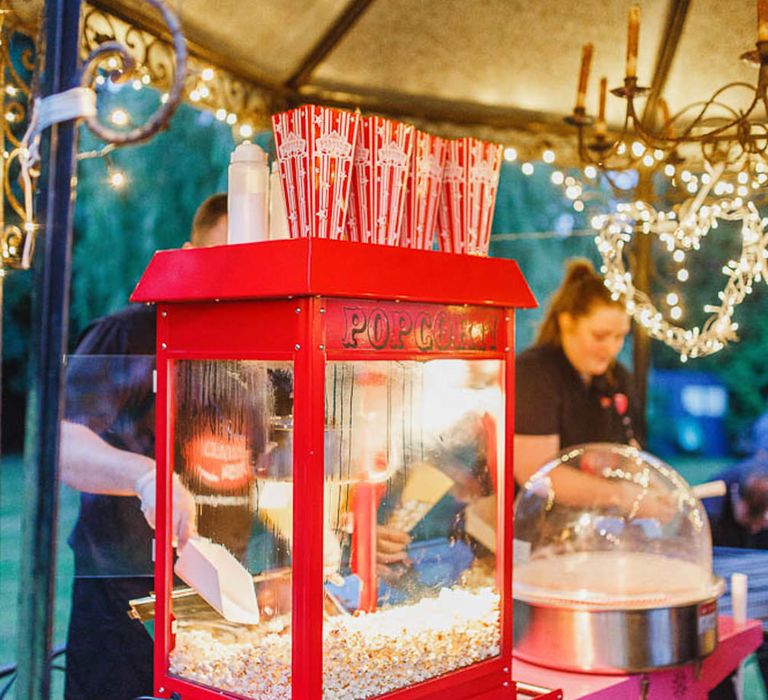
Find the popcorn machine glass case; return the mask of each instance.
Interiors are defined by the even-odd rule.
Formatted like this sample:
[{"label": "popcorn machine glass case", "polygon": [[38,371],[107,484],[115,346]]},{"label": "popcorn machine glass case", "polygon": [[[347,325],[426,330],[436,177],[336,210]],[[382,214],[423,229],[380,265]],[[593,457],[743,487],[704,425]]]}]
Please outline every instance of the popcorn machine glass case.
[{"label": "popcorn machine glass case", "polygon": [[[158,303],[158,516],[156,569],[155,684],[160,697],[203,698],[461,698],[511,697],[511,521],[513,490],[510,470],[513,364],[513,309],[535,303],[514,262],[312,239],[157,253],[134,294],[134,300]],[[194,497],[198,535],[176,558],[172,544],[172,479],[179,480]],[[173,566],[195,589],[175,587]]]}]

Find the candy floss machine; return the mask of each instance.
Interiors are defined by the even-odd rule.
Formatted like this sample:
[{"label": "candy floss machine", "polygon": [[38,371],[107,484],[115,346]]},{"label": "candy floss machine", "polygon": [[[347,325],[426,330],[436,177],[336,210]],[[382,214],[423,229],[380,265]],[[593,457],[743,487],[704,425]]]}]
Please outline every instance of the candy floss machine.
[{"label": "candy floss machine", "polygon": [[[226,697],[300,700],[385,698],[512,699],[512,512],[511,441],[514,309],[535,304],[515,262],[310,238],[156,254],[132,299],[157,304],[158,526],[156,533],[155,693],[184,700]],[[197,535],[177,551],[172,536],[175,501],[171,486],[179,481],[195,501]]]},{"label": "candy floss machine", "polygon": [[724,581],[712,574],[712,548],[707,515],[692,489],[672,468],[651,455],[627,445],[593,443],[569,448],[533,475],[519,493],[515,504],[514,541],[514,620],[516,656],[536,664],[591,673],[634,673],[694,662],[712,654],[718,642],[717,601],[724,589]]}]

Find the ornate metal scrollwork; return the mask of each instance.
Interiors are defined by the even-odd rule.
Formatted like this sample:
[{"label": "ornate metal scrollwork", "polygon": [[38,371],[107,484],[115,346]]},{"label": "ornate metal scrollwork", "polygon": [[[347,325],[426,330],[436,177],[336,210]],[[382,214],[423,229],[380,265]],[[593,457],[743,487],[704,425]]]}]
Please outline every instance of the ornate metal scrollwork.
[{"label": "ornate metal scrollwork", "polygon": [[[171,38],[170,42],[122,20],[97,7],[84,2],[81,53],[83,63],[81,81],[84,86],[95,87],[109,80],[134,80],[153,87],[162,93],[161,105],[146,123],[129,131],[113,129],[92,117],[87,120],[88,127],[101,139],[109,143],[104,152],[120,146],[146,140],[166,125],[182,98],[196,107],[208,110],[246,137],[258,129],[269,128],[272,98],[269,92],[221,68],[212,66],[199,57],[189,56],[178,18],[167,8],[163,0],[146,0],[162,15]],[[19,34],[17,27],[11,27],[6,20],[14,14],[6,8],[8,0],[0,0],[0,61],[2,65],[0,83],[5,119],[3,123],[3,141],[5,156],[3,161],[2,188],[10,210],[20,221],[4,228],[1,218],[2,244],[0,251],[0,267],[29,267],[31,255],[31,242],[36,227],[26,214],[23,190],[18,181],[18,159],[24,127],[29,120],[31,109],[31,81],[34,68],[34,43],[28,35],[22,35],[29,46],[19,51],[14,63],[9,52],[11,36]]]},{"label": "ornate metal scrollwork", "polygon": [[[219,119],[238,129],[246,125],[254,130],[270,127],[271,101],[270,95],[256,86],[221,68],[212,66],[193,54],[188,57],[188,69],[182,94],[183,99],[196,107],[211,111]],[[84,57],[99,47],[109,42],[116,42],[126,47],[136,66],[135,71],[136,77],[164,93],[169,90],[173,68],[173,48],[172,44],[147,31],[138,28],[94,6],[85,5],[82,53]]]},{"label": "ornate metal scrollwork", "polygon": [[[175,59],[175,70],[171,71],[162,63],[167,72],[165,76],[172,75],[168,97],[146,123],[127,132],[122,132],[103,125],[95,115],[87,119],[87,125],[98,137],[110,143],[122,145],[144,141],[166,126],[181,99],[186,75],[187,55],[186,43],[178,17],[168,8],[162,0],[145,0],[161,13],[172,38],[172,48]],[[139,32],[126,32],[126,44],[108,39],[96,43],[85,58],[82,71],[82,83],[92,87],[99,70],[108,58],[116,58],[127,72],[133,71],[135,64],[132,49],[137,43],[132,37]],[[146,61],[150,54],[148,51],[142,58]]]},{"label": "ornate metal scrollwork", "polygon": [[35,49],[33,39],[15,27],[14,15],[5,2],[0,2],[0,106],[2,110],[0,139],[1,143],[2,163],[0,178],[3,199],[0,208],[0,275],[5,268],[26,268],[30,265],[32,248],[32,226],[24,226],[25,212],[23,191],[18,179],[19,167],[14,155],[21,146],[21,142],[28,117],[32,79],[35,65]]},{"label": "ornate metal scrollwork", "polygon": [[[166,88],[166,95],[156,112],[143,124],[127,132],[116,130],[101,123],[96,116],[85,118],[89,129],[112,148],[144,141],[166,126],[182,98],[186,82],[187,48],[178,17],[165,6],[164,0],[145,0],[162,14],[171,37],[171,44],[162,42],[128,25],[119,38],[103,28],[109,28],[109,22],[99,24],[92,9],[86,8],[86,15],[92,19],[86,26],[83,38],[83,63],[80,80],[83,86],[93,88],[106,65],[109,79],[122,80],[139,64],[152,70]],[[19,158],[28,159],[28,144],[23,142],[23,129],[30,116],[31,83],[34,69],[34,44],[6,21],[14,15],[6,6],[8,0],[0,0],[0,92],[4,114],[2,135],[3,148],[2,192],[14,215],[20,221],[5,226],[1,219],[0,268],[28,268],[31,262],[36,226],[31,215],[31,191],[34,187],[34,173],[20,168],[23,182],[19,183]],[[31,46],[11,51],[12,41],[19,41],[22,36]]]}]

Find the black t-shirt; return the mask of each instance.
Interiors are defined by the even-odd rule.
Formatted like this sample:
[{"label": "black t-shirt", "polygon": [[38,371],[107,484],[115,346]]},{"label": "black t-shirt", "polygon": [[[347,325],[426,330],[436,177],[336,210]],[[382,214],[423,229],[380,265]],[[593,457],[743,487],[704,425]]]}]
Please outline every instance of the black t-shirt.
[{"label": "black t-shirt", "polygon": [[561,449],[587,442],[608,442],[627,443],[633,438],[641,441],[635,431],[638,424],[635,403],[632,398],[630,375],[623,366],[616,364],[610,374],[598,376],[587,387],[560,347],[551,346],[534,346],[521,353],[516,359],[515,392],[515,432],[519,435],[559,435]]},{"label": "black t-shirt", "polygon": [[[96,320],[82,333],[74,354],[68,361],[65,417],[70,421],[86,425],[112,446],[154,458],[155,436],[155,403],[151,377],[155,366],[156,315],[154,306],[134,305],[112,315]],[[69,540],[75,556],[75,571],[77,576],[151,576],[153,572],[151,557],[152,531],[145,520],[136,497],[82,493],[79,516]]]}]

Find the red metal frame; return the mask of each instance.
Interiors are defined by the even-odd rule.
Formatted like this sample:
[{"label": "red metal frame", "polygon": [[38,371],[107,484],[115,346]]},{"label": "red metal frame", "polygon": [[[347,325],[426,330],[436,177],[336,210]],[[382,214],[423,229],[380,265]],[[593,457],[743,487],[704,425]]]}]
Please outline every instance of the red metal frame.
[{"label": "red metal frame", "polygon": [[[184,700],[210,700],[228,695],[168,674],[168,657],[173,645],[172,614],[169,604],[172,581],[172,551],[170,545],[170,483],[172,471],[172,362],[179,359],[234,359],[293,360],[294,366],[293,639],[292,690],[295,700],[319,700],[322,696],[322,529],[324,482],[324,386],[326,361],[450,358],[502,359],[504,368],[505,410],[504,470],[496,483],[501,526],[498,533],[497,567],[501,597],[501,644],[499,656],[380,697],[395,700],[445,699],[460,700],[516,697],[511,675],[512,647],[512,539],[514,391],[514,308],[536,304],[514,262],[327,241],[298,240],[220,248],[167,252],[156,255],[133,295],[134,300],[158,302],[157,467],[163,477],[158,479],[158,516],[156,569],[155,690],[163,698],[177,691]],[[372,341],[344,346],[344,308],[378,309]],[[423,333],[418,337],[412,330],[417,319]],[[428,329],[434,330],[431,347],[425,340]],[[389,329],[388,342],[381,345],[385,326]]]}]

